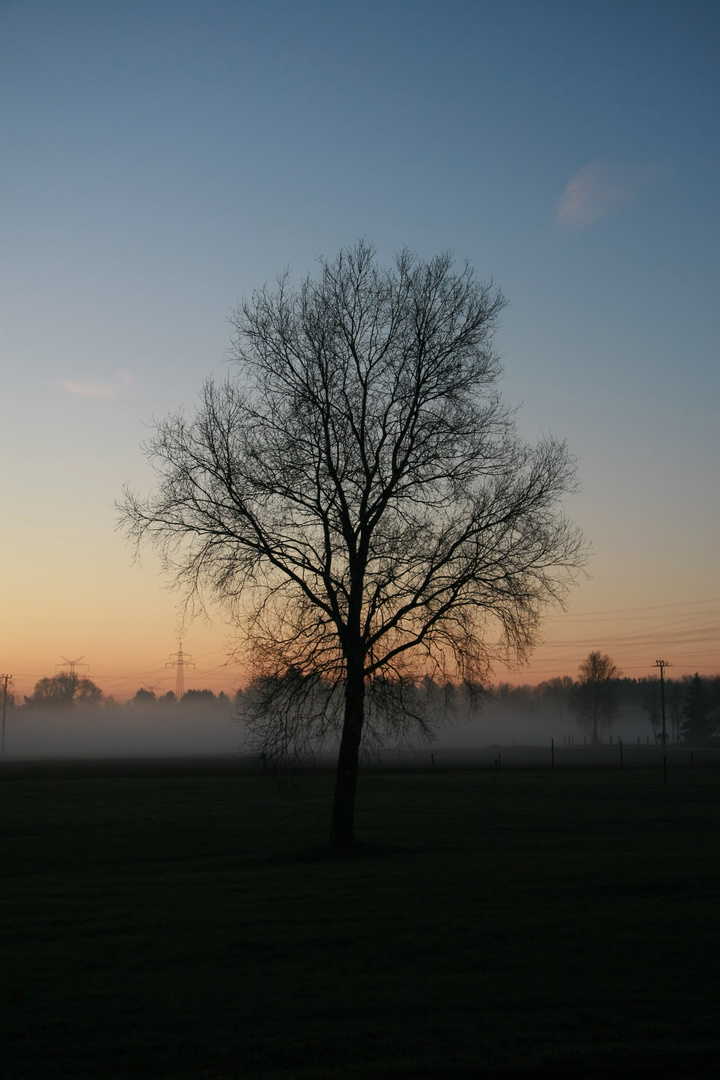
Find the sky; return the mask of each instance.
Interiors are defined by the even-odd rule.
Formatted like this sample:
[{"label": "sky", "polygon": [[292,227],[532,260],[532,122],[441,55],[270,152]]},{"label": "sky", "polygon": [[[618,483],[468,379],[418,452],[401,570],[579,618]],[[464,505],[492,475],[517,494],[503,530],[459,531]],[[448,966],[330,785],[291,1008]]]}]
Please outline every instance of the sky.
[{"label": "sky", "polygon": [[227,649],[236,631],[221,614],[180,627],[178,600],[149,550],[138,561],[116,527],[115,503],[125,482],[145,493],[153,480],[140,448],[152,421],[182,408],[191,413],[205,377],[228,375],[229,316],[241,298],[288,267],[296,280],[362,236],[372,240],[383,263],[406,245],[425,259],[447,249],[498,285],[509,300],[496,341],[506,371],[500,388],[530,441],[549,432],[566,440],[578,463],[580,490],[565,505],[593,547],[588,569],[564,612],[548,611],[541,644],[521,671],[495,670],[496,681],[531,682],[575,672],[590,650],[606,651],[630,678],[653,675],[657,658],[673,664],[667,675],[720,672],[719,339],[720,177],[718,143],[720,8],[714,0],[406,0],[64,1],[4,0],[0,4],[1,308],[2,581],[0,664],[20,696],[68,660],[122,701],[142,686],[172,690],[179,637],[196,666],[186,670],[186,686],[231,690],[244,682]]}]

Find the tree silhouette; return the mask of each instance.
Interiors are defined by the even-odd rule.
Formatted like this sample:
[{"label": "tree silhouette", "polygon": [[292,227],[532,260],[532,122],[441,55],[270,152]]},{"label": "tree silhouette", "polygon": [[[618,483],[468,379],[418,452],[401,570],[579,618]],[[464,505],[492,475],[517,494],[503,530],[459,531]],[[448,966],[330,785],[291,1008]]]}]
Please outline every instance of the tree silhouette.
[{"label": "tree silhouette", "polygon": [[181,704],[189,705],[212,704],[217,704],[217,699],[213,691],[206,689],[191,689],[186,691],[180,701]]},{"label": "tree silhouette", "polygon": [[137,689],[138,690],[130,701],[130,704],[142,706],[144,705],[155,704],[157,700],[155,692],[152,690],[144,688]]},{"label": "tree silhouette", "polygon": [[25,704],[33,707],[46,708],[64,708],[74,706],[84,706],[97,704],[102,700],[103,696],[101,689],[90,679],[70,672],[64,672],[51,677],[42,678],[36,685],[32,696],[25,696]]},{"label": "tree silhouette", "polygon": [[600,730],[602,726],[609,727],[617,711],[617,698],[613,681],[619,677],[620,673],[610,657],[597,651],[591,653],[579,666],[579,678],[572,695],[572,703],[580,721],[590,729],[592,743],[600,742]]},{"label": "tree silhouette", "polygon": [[261,692],[250,720],[267,754],[286,754],[313,737],[337,733],[339,744],[330,844],[344,850],[354,847],[354,804],[361,742],[410,722],[425,723],[417,690],[424,674],[477,685],[498,656],[521,661],[534,645],[544,605],[562,599],[582,558],[582,537],[562,514],[561,500],[574,485],[574,465],[563,443],[547,437],[534,447],[523,443],[495,387],[501,370],[491,342],[505,300],[491,284],[479,283],[469,265],[457,272],[447,254],[425,262],[404,250],[389,269],[378,266],[372,246],[362,241],[293,289],[286,274],[245,301],[233,316],[235,376],[219,386],[206,382],[199,408],[189,420],[182,413],[159,422],[146,450],[160,477],[156,490],[147,500],[126,491],[121,507],[124,523],[135,540],[152,539],[191,605],[203,594],[228,606],[242,628]]},{"label": "tree silhouette", "polygon": [[652,727],[654,743],[658,741],[658,729],[661,719],[661,707],[659,681],[654,679],[647,688],[644,693],[642,701],[642,707],[647,715]]},{"label": "tree silhouette", "polygon": [[682,741],[693,746],[701,747],[711,745],[711,740],[718,722],[718,718],[712,707],[711,695],[704,679],[697,672],[688,685],[686,690],[680,730]]}]

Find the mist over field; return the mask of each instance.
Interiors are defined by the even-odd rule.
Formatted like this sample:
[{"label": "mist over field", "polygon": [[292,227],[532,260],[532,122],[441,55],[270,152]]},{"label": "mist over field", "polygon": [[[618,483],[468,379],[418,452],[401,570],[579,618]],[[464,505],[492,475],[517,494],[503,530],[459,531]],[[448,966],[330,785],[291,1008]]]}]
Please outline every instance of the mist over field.
[{"label": "mist over field", "polygon": [[228,707],[193,708],[187,709],[181,706],[100,706],[85,708],[49,709],[8,709],[5,740],[6,758],[150,757],[216,755],[233,754],[239,750],[241,742],[240,726]]},{"label": "mist over field", "polygon": [[[251,752],[247,730],[235,703],[217,702],[206,705],[103,705],[57,709],[8,708],[6,718],[5,757],[10,759],[35,758],[114,758],[187,757],[229,755],[247,756]],[[583,745],[584,733],[569,706],[508,700],[501,695],[484,700],[478,712],[471,712],[463,702],[452,716],[438,726],[432,743],[419,738],[409,744],[389,742],[385,750],[370,755],[368,760],[389,764],[397,761],[429,763],[431,754],[451,753],[454,760],[464,751],[478,751],[488,747],[548,747],[552,738],[557,749],[567,744]],[[602,740],[628,743],[655,744],[651,723],[639,707],[625,706]],[[334,747],[327,745],[323,756],[333,757]]]}]

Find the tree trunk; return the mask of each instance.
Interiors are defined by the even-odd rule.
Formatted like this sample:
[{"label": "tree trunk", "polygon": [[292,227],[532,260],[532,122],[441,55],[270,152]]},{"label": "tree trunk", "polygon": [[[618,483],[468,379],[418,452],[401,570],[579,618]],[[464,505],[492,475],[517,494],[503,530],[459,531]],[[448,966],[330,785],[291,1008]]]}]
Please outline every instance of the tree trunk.
[{"label": "tree trunk", "polygon": [[334,798],[329,843],[330,847],[341,852],[351,851],[358,846],[354,832],[354,816],[359,754],[364,716],[365,681],[361,665],[357,665],[353,671],[349,664],[346,684],[345,713],[337,766]]}]

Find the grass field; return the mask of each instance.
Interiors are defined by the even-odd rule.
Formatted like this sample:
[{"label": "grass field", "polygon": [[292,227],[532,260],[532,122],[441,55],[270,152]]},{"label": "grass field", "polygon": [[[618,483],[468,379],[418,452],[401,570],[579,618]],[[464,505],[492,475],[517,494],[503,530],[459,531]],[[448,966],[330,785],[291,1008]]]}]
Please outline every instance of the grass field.
[{"label": "grass field", "polygon": [[367,774],[360,781],[358,823],[360,837],[386,848],[353,862],[322,859],[333,779],[326,774],[276,782],[242,775],[14,776],[0,781],[2,984],[2,1074],[7,1078],[235,1078],[416,1077],[717,1077],[720,1073],[720,999],[718,981],[720,917],[720,770],[673,771],[665,787],[657,770],[627,770],[479,772]]}]

